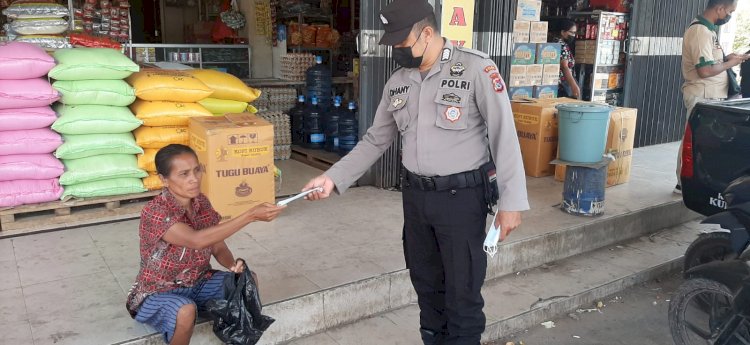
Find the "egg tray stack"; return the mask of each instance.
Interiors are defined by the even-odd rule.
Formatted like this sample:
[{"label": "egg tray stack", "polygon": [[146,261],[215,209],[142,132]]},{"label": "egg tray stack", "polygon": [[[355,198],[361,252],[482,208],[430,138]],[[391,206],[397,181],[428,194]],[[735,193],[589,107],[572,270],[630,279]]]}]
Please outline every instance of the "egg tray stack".
[{"label": "egg tray stack", "polygon": [[293,88],[285,88],[269,87],[267,88],[261,88],[261,95],[253,104],[260,112],[275,112],[273,111],[287,112],[296,105],[297,97],[297,90]]},{"label": "egg tray stack", "polygon": [[274,160],[287,160],[291,158],[291,124],[289,115],[278,111],[272,112],[261,112],[257,115],[270,122],[274,128]]},{"label": "egg tray stack", "polygon": [[290,53],[282,56],[281,59],[281,67],[282,79],[292,81],[305,81],[305,78],[307,69],[315,65],[315,55],[308,53]]}]

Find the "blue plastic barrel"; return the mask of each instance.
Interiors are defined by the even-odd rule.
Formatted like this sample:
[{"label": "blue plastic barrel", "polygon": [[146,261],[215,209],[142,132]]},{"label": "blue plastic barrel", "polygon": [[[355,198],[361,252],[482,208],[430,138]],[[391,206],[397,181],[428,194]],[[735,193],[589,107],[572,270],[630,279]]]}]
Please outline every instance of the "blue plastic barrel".
[{"label": "blue plastic barrel", "polygon": [[605,193],[608,165],[598,168],[593,168],[573,166],[567,166],[563,192],[563,201],[561,205],[562,210],[571,214],[585,216],[597,216],[602,214],[604,210]]},{"label": "blue plastic barrel", "polygon": [[593,163],[601,161],[605,148],[611,112],[613,108],[609,106],[589,103],[571,103],[557,105],[559,124],[559,160],[582,163]]}]

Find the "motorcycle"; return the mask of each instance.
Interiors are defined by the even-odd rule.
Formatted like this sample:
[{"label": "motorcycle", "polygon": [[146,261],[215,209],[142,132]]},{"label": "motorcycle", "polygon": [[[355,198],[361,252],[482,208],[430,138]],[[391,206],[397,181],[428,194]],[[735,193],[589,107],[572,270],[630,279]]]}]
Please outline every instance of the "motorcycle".
[{"label": "motorcycle", "polygon": [[685,252],[683,273],[687,274],[691,269],[710,262],[731,260],[739,258],[738,253],[742,253],[750,244],[750,176],[745,176],[735,180],[726,188],[721,201],[726,203],[726,210],[708,217],[700,223],[717,225],[722,229],[715,231],[703,233],[696,238]]},{"label": "motorcycle", "polygon": [[[689,279],[685,281],[675,293],[669,304],[669,324],[672,337],[676,345],[725,345],[750,344],[750,266],[746,260],[731,260],[710,262],[688,270]],[[749,255],[747,250],[741,255],[744,257]]]}]

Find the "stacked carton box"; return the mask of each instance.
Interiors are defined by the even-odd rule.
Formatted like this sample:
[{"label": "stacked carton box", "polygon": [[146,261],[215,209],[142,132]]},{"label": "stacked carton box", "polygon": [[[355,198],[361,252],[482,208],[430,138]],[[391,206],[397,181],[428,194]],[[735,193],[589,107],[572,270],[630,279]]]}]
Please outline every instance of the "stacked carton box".
[{"label": "stacked carton box", "polygon": [[540,21],[541,1],[533,0],[519,0],[516,18],[512,35],[513,39],[513,47],[509,91],[510,99],[548,98],[556,98],[559,79],[561,45],[556,43],[547,43],[548,35],[548,22]]}]

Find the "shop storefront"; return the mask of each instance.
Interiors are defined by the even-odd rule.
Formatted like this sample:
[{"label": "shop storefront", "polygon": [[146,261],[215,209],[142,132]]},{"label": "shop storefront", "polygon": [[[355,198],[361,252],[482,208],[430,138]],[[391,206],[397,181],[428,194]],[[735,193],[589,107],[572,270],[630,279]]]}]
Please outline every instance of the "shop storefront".
[{"label": "shop storefront", "polygon": [[[143,67],[216,69],[241,78],[246,84],[261,91],[261,97],[251,104],[259,111],[278,111],[286,113],[296,104],[298,95],[304,95],[309,104],[313,95],[306,71],[316,65],[316,56],[330,73],[325,95],[314,95],[332,104],[335,95],[341,97],[344,105],[354,101],[360,138],[372,123],[383,86],[395,67],[390,49],[376,44],[383,32],[378,11],[387,4],[387,0],[368,1],[238,0],[74,0],[60,5],[69,11],[67,26],[56,32],[46,31],[41,35],[2,32],[8,38],[48,44],[48,48],[69,47],[82,39],[103,41],[102,45],[120,43],[126,55]],[[445,33],[458,8],[469,10],[461,14],[473,33],[468,37],[449,37],[489,54],[498,65],[507,83],[513,79],[514,24],[519,18],[519,6],[536,6],[538,18],[531,21],[545,24],[544,41],[556,42],[559,24],[565,18],[572,19],[578,26],[576,50],[576,76],[585,100],[639,109],[635,136],[635,147],[679,140],[684,123],[680,86],[679,60],[682,34],[687,23],[705,6],[706,0],[655,3],[644,0],[531,0],[443,1],[431,0]],[[399,144],[394,144],[359,183],[387,188],[398,185],[400,172]],[[316,167],[323,168],[339,159],[340,153],[305,147],[304,142],[295,142],[290,149],[291,156],[320,163]],[[12,4],[6,0],[0,6],[7,7]]]}]

